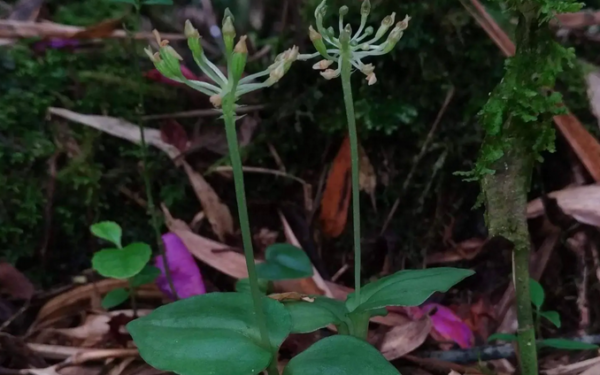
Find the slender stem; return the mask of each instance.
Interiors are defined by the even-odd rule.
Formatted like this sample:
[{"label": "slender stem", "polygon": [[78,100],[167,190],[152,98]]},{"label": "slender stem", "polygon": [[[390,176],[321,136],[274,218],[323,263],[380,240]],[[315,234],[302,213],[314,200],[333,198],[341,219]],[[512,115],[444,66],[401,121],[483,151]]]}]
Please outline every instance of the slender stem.
[{"label": "slender stem", "polygon": [[131,304],[131,306],[134,318],[137,317],[137,308],[136,291],[131,282],[131,278],[129,279],[128,280],[129,289],[129,293]]},{"label": "slender stem", "polygon": [[353,230],[355,265],[354,269],[355,279],[355,289],[356,297],[360,302],[361,282],[361,254],[360,213],[359,190],[359,160],[358,137],[354,109],[351,82],[351,63],[349,46],[347,44],[342,46],[341,63],[341,76],[345,106],[347,117],[351,156],[351,174],[352,196]]},{"label": "slender stem", "polygon": [[[171,292],[175,300],[178,300],[178,295],[174,286],[167,258],[166,250],[160,232],[160,228],[157,217],[155,207],[149,175],[147,159],[148,149],[145,137],[145,132],[143,118],[144,91],[140,86],[139,93],[139,98],[137,114],[138,116],[138,123],[140,134],[140,147],[142,166],[142,173],[147,199],[147,211],[151,218],[153,228],[155,233],[156,241],[162,260],[166,278]],[[134,65],[134,70],[138,72],[136,76],[141,78],[141,70],[137,56],[135,41],[132,34],[128,33],[128,37],[131,47],[132,60]],[[138,28],[141,22],[140,15],[140,3],[134,6],[135,12],[135,27]],[[134,299],[132,296],[132,303],[134,303]]]},{"label": "slender stem", "polygon": [[[487,211],[486,215],[490,236],[503,236],[514,244],[513,262],[518,326],[518,342],[522,375],[538,375],[537,352],[535,337],[535,327],[532,314],[532,307],[529,288],[530,282],[529,272],[530,242],[526,213],[528,184],[530,180],[532,162],[529,150],[521,140],[513,139],[510,148],[506,149],[504,157],[495,163],[495,174],[487,176],[482,180],[482,188],[485,195]],[[509,120],[506,126],[508,130],[516,125]]]},{"label": "slender stem", "polygon": [[[235,87],[227,94],[222,103],[223,115],[234,180],[238,211],[244,249],[251,293],[253,301],[254,309],[262,343],[265,348],[273,352],[269,339],[265,315],[263,310],[262,299],[262,295],[259,288],[257,274],[255,264],[245,192],[243,171],[235,123]],[[271,366],[267,369],[270,375],[278,375],[275,354],[274,359],[275,367]]]}]

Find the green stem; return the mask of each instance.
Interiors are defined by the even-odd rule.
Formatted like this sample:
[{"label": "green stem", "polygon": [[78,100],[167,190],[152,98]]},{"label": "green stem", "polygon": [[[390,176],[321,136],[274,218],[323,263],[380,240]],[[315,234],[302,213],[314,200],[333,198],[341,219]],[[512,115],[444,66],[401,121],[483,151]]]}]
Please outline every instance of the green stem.
[{"label": "green stem", "polygon": [[137,307],[136,292],[134,287],[132,286],[131,279],[128,279],[129,290],[129,294],[131,302],[131,305],[134,318],[135,317],[137,317]]},{"label": "green stem", "polygon": [[350,53],[348,43],[342,45],[341,76],[344,100],[347,118],[351,157],[351,175],[352,197],[353,227],[354,254],[355,258],[354,277],[355,275],[355,292],[357,300],[360,301],[361,283],[361,255],[360,212],[359,189],[359,160],[358,137],[354,109],[351,82],[351,72],[352,66],[350,60]]},{"label": "green stem", "polygon": [[233,173],[240,225],[250,287],[257,323],[259,330],[262,343],[265,348],[274,353],[273,365],[269,366],[268,371],[270,375],[278,375],[276,356],[270,343],[262,301],[262,295],[259,288],[254,256],[245,192],[243,171],[235,123],[235,86],[223,100],[222,107],[228,145]]},{"label": "green stem", "polygon": [[[538,375],[537,354],[535,338],[535,326],[533,320],[529,286],[529,273],[530,241],[526,214],[528,185],[530,180],[532,159],[528,149],[522,140],[513,138],[503,157],[494,164],[495,174],[484,177],[482,185],[486,200],[486,213],[490,236],[502,236],[511,241],[514,245],[513,261],[518,325],[518,339],[521,371],[522,375]],[[514,131],[515,126],[525,124],[512,124],[510,119],[504,128],[509,132]]]},{"label": "green stem", "polygon": [[[168,263],[165,246],[160,233],[160,228],[154,202],[148,168],[147,157],[148,149],[145,137],[145,129],[142,117],[143,115],[144,92],[140,84],[139,93],[139,100],[137,113],[138,117],[137,121],[140,133],[140,146],[142,166],[142,173],[147,199],[147,211],[151,218],[157,245],[162,258],[163,266],[170,290],[175,300],[179,300],[172,278],[170,269]],[[137,57],[135,40],[130,32],[128,38],[131,45],[132,60],[134,65],[134,70],[138,72],[137,76],[141,78],[141,71]],[[141,23],[140,14],[141,4],[134,5],[135,13],[136,30]]]}]

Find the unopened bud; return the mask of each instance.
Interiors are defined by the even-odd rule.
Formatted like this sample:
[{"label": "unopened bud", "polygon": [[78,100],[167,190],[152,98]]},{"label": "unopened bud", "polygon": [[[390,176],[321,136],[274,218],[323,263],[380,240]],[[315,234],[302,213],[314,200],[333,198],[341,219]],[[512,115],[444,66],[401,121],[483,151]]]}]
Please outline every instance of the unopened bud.
[{"label": "unopened bud", "polygon": [[243,35],[245,36],[240,37],[240,39],[236,45],[234,49],[234,53],[248,54],[248,51],[246,43],[247,36]]},{"label": "unopened bud", "polygon": [[315,30],[311,25],[309,28],[309,34],[311,41],[312,41],[315,48],[324,58],[329,58],[327,51],[322,35]]},{"label": "unopened bud", "polygon": [[370,49],[370,45],[367,43],[365,43],[361,45],[360,48],[364,51],[368,51]]},{"label": "unopened bud", "polygon": [[371,5],[370,0],[364,0],[361,6],[361,15],[364,16],[368,16],[370,13],[371,9]]},{"label": "unopened bud", "polygon": [[185,24],[184,33],[185,37],[189,39],[190,38],[198,38],[200,37],[197,29],[195,29],[190,21],[191,20],[186,20]]},{"label": "unopened bud", "polygon": [[368,36],[372,35],[374,32],[374,28],[372,26],[368,26],[364,31],[364,35],[365,34]]},{"label": "unopened bud", "polygon": [[375,38],[379,39],[385,35],[385,34],[394,23],[396,14],[392,13],[391,15],[387,16],[383,19],[379,28],[377,31]]},{"label": "unopened bud", "polygon": [[336,37],[335,36],[335,31],[333,27],[331,26],[329,26],[326,30],[327,34],[332,38]]},{"label": "unopened bud", "polygon": [[226,17],[223,24],[222,31],[223,35],[233,38],[236,36],[236,33],[231,17]]},{"label": "unopened bud", "polygon": [[291,63],[297,60],[299,55],[299,47],[298,47],[294,45],[293,47],[284,52],[283,56],[283,60],[287,63]]},{"label": "unopened bud", "polygon": [[368,82],[368,84],[369,86],[374,84],[378,81],[377,80],[375,73],[371,73],[367,75],[366,79]]},{"label": "unopened bud", "polygon": [[313,28],[312,26],[313,25],[309,26],[309,35],[310,39],[313,43],[318,40],[322,40],[322,35]]},{"label": "unopened bud", "polygon": [[402,31],[407,29],[408,27],[409,21],[412,19],[407,14],[404,19],[396,24],[396,27],[400,28]]},{"label": "unopened bud", "polygon": [[339,15],[343,17],[344,16],[348,14],[349,9],[348,7],[344,5],[345,6],[340,7],[339,11]]},{"label": "unopened bud", "polygon": [[325,60],[322,60],[313,65],[313,69],[318,70],[324,70],[328,68],[333,64],[333,61],[327,60],[323,59]]},{"label": "unopened bud", "polygon": [[336,78],[340,75],[340,70],[336,70],[328,69],[320,73],[325,79],[330,80]]},{"label": "unopened bud", "polygon": [[222,103],[222,99],[220,95],[213,95],[212,97],[211,95],[209,99],[211,103],[213,106],[217,108],[221,107]]},{"label": "unopened bud", "polygon": [[339,39],[340,43],[349,43],[351,38],[352,33],[352,29],[350,24],[347,24],[345,28],[340,33]]}]

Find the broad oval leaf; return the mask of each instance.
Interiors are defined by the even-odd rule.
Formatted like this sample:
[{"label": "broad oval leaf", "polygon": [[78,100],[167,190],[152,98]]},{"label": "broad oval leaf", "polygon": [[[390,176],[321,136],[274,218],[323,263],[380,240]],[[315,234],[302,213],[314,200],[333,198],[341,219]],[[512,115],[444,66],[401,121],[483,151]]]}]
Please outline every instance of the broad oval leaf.
[{"label": "broad oval leaf", "polygon": [[[212,375],[216,374],[239,375],[258,374],[267,367],[272,360],[272,353],[261,345],[260,335],[256,326],[252,299],[249,293],[212,293],[192,297],[160,307],[148,315],[130,322],[127,327],[144,360],[155,368],[183,375]],[[291,323],[289,315],[283,305],[273,299],[262,297],[263,306],[268,324],[268,330],[272,348],[276,350],[290,332]]]},{"label": "broad oval leaf", "polygon": [[532,302],[535,307],[539,310],[543,304],[545,299],[545,293],[543,288],[540,283],[533,279],[530,279],[530,297]]},{"label": "broad oval leaf", "polygon": [[319,341],[306,350],[290,360],[284,370],[283,375],[377,375],[399,375],[398,370],[388,362],[380,352],[368,343],[352,336],[346,335],[334,335]]},{"label": "broad oval leaf", "polygon": [[118,288],[113,290],[106,294],[102,300],[101,305],[104,309],[109,309],[117,306],[121,304],[126,301],[129,297],[129,293],[126,289],[122,288]]},{"label": "broad oval leaf", "polygon": [[409,270],[401,271],[364,286],[361,291],[360,302],[356,297],[356,293],[351,293],[346,302],[347,309],[351,312],[356,310],[360,311],[364,311],[391,306],[417,306],[421,304],[435,292],[445,292],[453,286],[465,278],[475,273],[470,270],[444,267],[419,270]]},{"label": "broad oval leaf", "polygon": [[311,261],[303,250],[291,244],[280,243],[269,246],[266,250],[265,262],[256,265],[257,273],[259,278],[267,280],[280,280],[304,278],[312,276],[313,272],[313,267]]},{"label": "broad oval leaf", "polygon": [[146,265],[150,259],[151,255],[151,249],[147,244],[141,243],[132,243],[122,249],[105,249],[95,253],[92,259],[92,266],[98,273],[105,277],[124,279],[132,277],[140,272]]},{"label": "broad oval leaf", "polygon": [[[250,287],[249,278],[243,278],[238,280],[235,284],[235,291],[237,292],[250,293],[251,291]],[[258,283],[259,289],[260,292],[266,295],[269,289],[269,281],[267,280],[262,279],[258,279]]]},{"label": "broad oval leaf", "polygon": [[337,325],[346,324],[347,318],[346,319],[347,310],[344,302],[325,297],[314,297],[314,302],[300,301],[287,301],[283,302],[290,315],[292,324],[291,333],[309,333],[325,327],[331,324]]},{"label": "broad oval leaf", "polygon": [[538,343],[539,347],[549,347],[558,349],[573,350],[591,350],[598,349],[598,345],[591,344],[583,342],[565,339],[546,339]]},{"label": "broad oval leaf", "polygon": [[121,243],[122,234],[122,230],[120,226],[116,223],[111,221],[104,221],[91,225],[90,230],[93,235],[99,238],[103,239],[112,243],[119,248],[123,247]]},{"label": "broad oval leaf", "polygon": [[131,278],[130,283],[133,288],[152,283],[156,280],[157,277],[161,274],[161,270],[158,268],[149,264],[147,264],[140,272]]}]

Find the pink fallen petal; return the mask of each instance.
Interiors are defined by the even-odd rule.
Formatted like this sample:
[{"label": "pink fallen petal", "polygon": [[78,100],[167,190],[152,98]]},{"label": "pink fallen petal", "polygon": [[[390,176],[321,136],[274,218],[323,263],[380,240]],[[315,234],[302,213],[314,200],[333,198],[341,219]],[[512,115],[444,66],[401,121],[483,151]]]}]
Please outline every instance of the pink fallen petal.
[{"label": "pink fallen petal", "polygon": [[435,310],[430,316],[433,326],[433,330],[445,339],[453,341],[458,344],[462,348],[471,348],[474,344],[474,337],[473,333],[466,323],[465,323],[449,308],[439,304],[432,303],[424,305],[421,309],[425,313],[429,313]]},{"label": "pink fallen petal", "polygon": [[[206,291],[202,276],[194,258],[179,237],[173,233],[168,233],[161,236],[164,242],[170,273],[174,286],[179,298],[184,299],[196,295],[205,294]],[[155,266],[161,270],[161,274],[156,281],[157,286],[168,296],[173,299],[175,299],[171,292],[169,284],[164,274],[164,266],[162,256],[158,255],[155,259]]]}]

